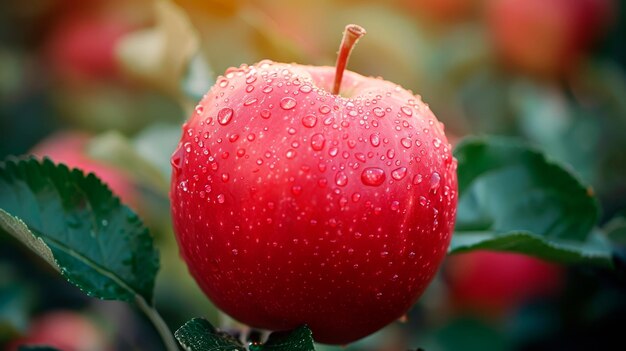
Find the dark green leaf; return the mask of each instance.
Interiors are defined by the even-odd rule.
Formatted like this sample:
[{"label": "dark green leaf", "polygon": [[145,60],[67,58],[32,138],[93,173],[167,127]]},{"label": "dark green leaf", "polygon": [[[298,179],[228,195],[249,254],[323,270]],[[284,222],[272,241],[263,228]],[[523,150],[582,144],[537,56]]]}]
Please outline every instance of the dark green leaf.
[{"label": "dark green leaf", "polygon": [[175,332],[175,337],[181,345],[186,351],[246,351],[245,347],[240,342],[229,335],[219,331],[205,319],[201,318],[194,318],[187,322]]},{"label": "dark green leaf", "polygon": [[78,169],[69,170],[65,165],[56,165],[48,159],[41,161],[33,159],[10,159],[0,164],[0,228],[24,243],[62,273],[70,281],[91,296],[106,299],[133,301],[139,297],[151,303],[155,277],[158,267],[158,254],[153,245],[153,239],[135,213],[121,203],[94,174],[85,175]]},{"label": "dark green leaf", "polygon": [[550,260],[570,263],[586,261],[598,264],[610,265],[610,248],[603,236],[590,235],[599,215],[599,206],[590,188],[586,187],[569,171],[537,150],[509,138],[471,138],[464,141],[456,148],[455,155],[458,159],[459,197],[456,230],[450,249],[451,253],[462,252],[477,249],[486,249],[519,252]]},{"label": "dark green leaf", "polygon": [[26,345],[22,346],[19,346],[18,351],[62,351],[54,347],[41,345]]},{"label": "dark green leaf", "polygon": [[307,326],[302,326],[294,330],[282,332],[275,332],[271,334],[267,342],[261,345],[250,345],[250,351],[315,351],[311,330]]}]

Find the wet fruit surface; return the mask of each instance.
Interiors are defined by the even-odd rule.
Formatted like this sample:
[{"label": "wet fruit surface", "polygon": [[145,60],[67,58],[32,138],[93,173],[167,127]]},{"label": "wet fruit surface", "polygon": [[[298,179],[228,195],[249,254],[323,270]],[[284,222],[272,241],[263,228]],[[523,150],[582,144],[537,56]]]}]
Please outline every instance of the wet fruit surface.
[{"label": "wet fruit surface", "polygon": [[317,341],[328,343],[347,343],[372,333],[406,313],[433,277],[446,253],[454,222],[457,195],[456,164],[441,125],[420,98],[392,83],[346,71],[340,95],[330,94],[335,68],[279,64],[265,61],[253,66],[228,70],[196,107],[194,114],[184,127],[181,142],[172,157],[173,174],[171,192],[173,219],[182,254],[198,283],[214,303],[231,316],[254,327],[276,330],[293,328],[303,324],[310,326]]}]

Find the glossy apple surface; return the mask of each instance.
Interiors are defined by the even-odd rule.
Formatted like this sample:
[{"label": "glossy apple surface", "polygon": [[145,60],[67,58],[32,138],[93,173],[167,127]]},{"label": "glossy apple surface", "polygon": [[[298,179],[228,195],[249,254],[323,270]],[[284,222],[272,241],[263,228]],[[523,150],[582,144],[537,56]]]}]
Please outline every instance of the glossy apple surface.
[{"label": "glossy apple surface", "polygon": [[346,71],[340,95],[330,94],[336,68],[292,65],[264,61],[254,66],[228,70],[208,92],[184,127],[181,142],[172,157],[173,172],[171,192],[172,214],[181,252],[192,274],[212,301],[235,319],[258,328],[281,330],[307,324],[313,331],[315,340],[326,343],[345,344],[370,334],[405,314],[416,301],[433,277],[446,253],[455,217],[457,196],[456,164],[441,124],[420,98],[392,83]]},{"label": "glossy apple surface", "polygon": [[498,316],[510,311],[529,299],[555,293],[562,285],[564,272],[562,267],[539,259],[519,254],[498,252],[478,251],[470,253],[455,255],[448,258],[443,271],[450,290],[453,304],[460,309],[483,313],[489,316]]}]

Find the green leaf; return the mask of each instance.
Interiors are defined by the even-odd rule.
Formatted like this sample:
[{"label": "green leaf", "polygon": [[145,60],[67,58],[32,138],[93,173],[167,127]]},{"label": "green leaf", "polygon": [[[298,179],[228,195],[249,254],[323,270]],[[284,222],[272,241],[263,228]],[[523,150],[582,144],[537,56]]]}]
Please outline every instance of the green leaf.
[{"label": "green leaf", "polygon": [[585,262],[610,266],[611,249],[603,235],[590,235],[599,215],[599,205],[590,188],[586,187],[565,167],[546,157],[542,152],[510,139],[492,137],[488,138],[469,138],[460,143],[454,152],[458,160],[459,200],[456,229],[450,248],[451,253],[482,249],[517,252],[563,263]]},{"label": "green leaf", "polygon": [[8,159],[0,164],[0,228],[21,241],[63,274],[67,279],[89,295],[103,299],[131,301],[142,299],[151,303],[155,277],[158,269],[158,254],[153,245],[153,239],[135,213],[121,203],[94,174],[85,175],[78,169],[68,169],[64,164],[56,165],[48,159],[41,161],[30,159]]},{"label": "green leaf", "polygon": [[225,333],[219,331],[205,319],[201,318],[194,318],[187,322],[175,332],[175,337],[181,345],[186,351],[246,351],[245,347],[237,340],[231,336]]},{"label": "green leaf", "polygon": [[259,345],[250,345],[250,351],[314,351],[315,349],[311,330],[305,326],[301,326],[292,331],[276,332],[272,333],[266,343]]}]

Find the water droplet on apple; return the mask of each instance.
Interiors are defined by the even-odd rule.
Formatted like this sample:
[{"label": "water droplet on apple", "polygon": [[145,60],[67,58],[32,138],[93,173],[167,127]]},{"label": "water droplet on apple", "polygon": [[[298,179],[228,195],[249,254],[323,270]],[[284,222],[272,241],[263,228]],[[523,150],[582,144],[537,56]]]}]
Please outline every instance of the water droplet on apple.
[{"label": "water droplet on apple", "polygon": [[322,150],[324,148],[325,140],[324,136],[320,133],[317,133],[311,136],[311,146],[313,150],[318,151]]},{"label": "water droplet on apple", "polygon": [[343,187],[344,186],[348,183],[348,178],[344,171],[338,171],[335,177],[335,183],[339,186]]},{"label": "water droplet on apple", "polygon": [[407,138],[402,138],[401,141],[401,145],[406,148],[410,148],[412,146],[412,142],[411,139]]},{"label": "water droplet on apple", "polygon": [[287,159],[293,159],[295,157],[296,153],[296,151],[292,149],[289,149],[286,153],[285,155]]},{"label": "water droplet on apple", "polygon": [[371,186],[380,186],[384,181],[386,177],[383,169],[376,167],[369,167],[364,169],[361,175],[361,180],[364,185]]},{"label": "water droplet on apple", "polygon": [[423,178],[421,174],[418,174],[414,176],[412,182],[415,186],[416,185],[422,182]]},{"label": "water droplet on apple", "polygon": [[408,116],[412,116],[413,113],[412,112],[411,108],[407,106],[403,106],[402,105],[401,110],[404,114]]},{"label": "water droplet on apple", "polygon": [[370,135],[370,142],[372,146],[377,147],[380,145],[380,138],[378,134],[376,133],[374,133]]},{"label": "water droplet on apple", "polygon": [[294,185],[293,187],[292,185],[291,191],[294,196],[299,196],[302,191],[302,187],[298,185]]},{"label": "water droplet on apple", "polygon": [[394,170],[393,170],[391,174],[393,179],[397,180],[401,180],[402,179],[406,176],[407,172],[407,168],[405,167],[401,167]]},{"label": "water droplet on apple", "polygon": [[267,119],[271,117],[271,112],[269,110],[265,109],[264,109],[260,112],[260,116],[265,119]]},{"label": "water droplet on apple", "polygon": [[280,103],[280,107],[285,110],[289,110],[293,109],[296,105],[297,103],[295,99],[290,97],[285,97],[281,99]]},{"label": "water droplet on apple", "polygon": [[399,202],[394,200],[395,201],[392,201],[390,208],[393,211],[398,211],[399,209],[399,204],[400,206]]},{"label": "water droplet on apple", "polygon": [[316,116],[312,114],[308,114],[302,118],[302,123],[305,127],[310,128],[314,127],[315,126],[317,122],[317,118]]},{"label": "water droplet on apple", "polygon": [[433,172],[432,176],[431,174],[430,185],[430,190],[435,194],[440,185],[440,177],[439,173],[435,172]]},{"label": "water droplet on apple", "polygon": [[385,116],[385,112],[383,108],[379,107],[375,107],[372,111],[373,112],[375,116],[379,117],[383,117]]},{"label": "water droplet on apple", "polygon": [[230,108],[222,108],[218,113],[217,117],[219,124],[223,125],[227,125],[232,119],[234,113],[232,109]]},{"label": "water droplet on apple", "polygon": [[419,199],[419,204],[422,206],[426,206],[428,202],[428,201],[425,196],[420,196]]},{"label": "water droplet on apple", "polygon": [[326,105],[323,105],[319,107],[319,109],[320,113],[324,114],[328,114],[331,110],[331,108],[330,107]]},{"label": "water droplet on apple", "polygon": [[223,204],[225,202],[225,198],[223,194],[219,194],[218,196],[217,194],[217,201],[219,204]]}]

